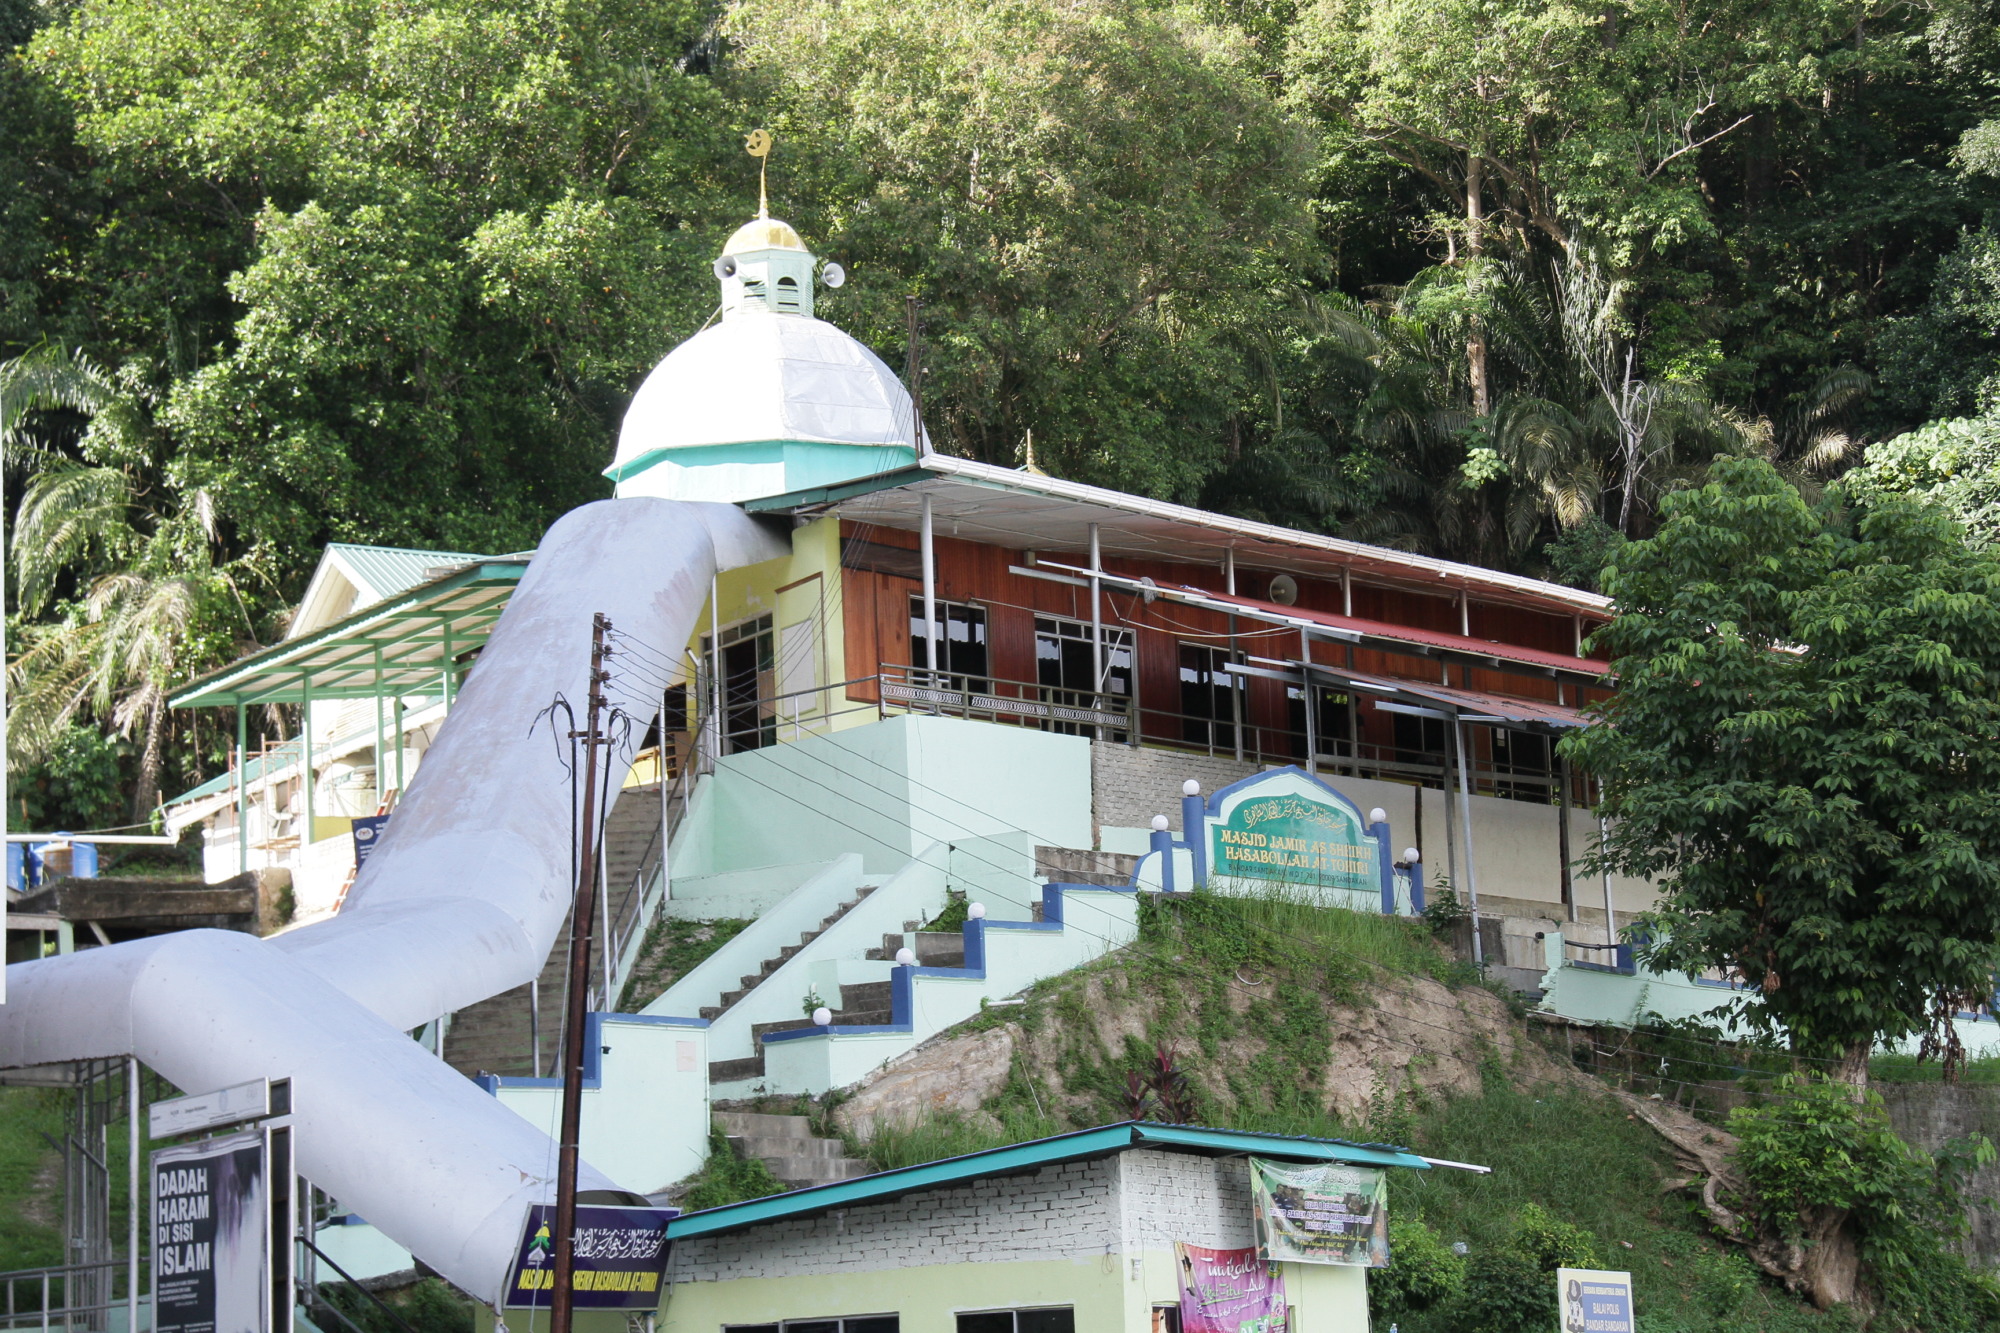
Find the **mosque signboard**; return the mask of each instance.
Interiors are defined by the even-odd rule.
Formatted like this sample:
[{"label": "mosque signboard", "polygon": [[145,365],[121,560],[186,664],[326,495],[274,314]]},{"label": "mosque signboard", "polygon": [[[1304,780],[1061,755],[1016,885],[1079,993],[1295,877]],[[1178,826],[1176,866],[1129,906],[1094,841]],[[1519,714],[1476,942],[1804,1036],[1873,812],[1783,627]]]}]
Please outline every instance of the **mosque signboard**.
[{"label": "mosque signboard", "polygon": [[[589,1205],[577,1205],[573,1241],[572,1301],[576,1309],[647,1311],[658,1309],[669,1248],[668,1222],[679,1213],[676,1209]],[[554,1205],[532,1205],[510,1276],[505,1308],[548,1308],[554,1289]]]},{"label": "mosque signboard", "polygon": [[1183,803],[1183,835],[1172,839],[1171,871],[1157,849],[1143,858],[1134,882],[1139,888],[1185,890],[1198,882],[1219,893],[1259,893],[1275,889],[1301,895],[1325,905],[1394,913],[1401,898],[1389,849],[1390,831],[1386,824],[1370,824],[1354,802],[1315,775],[1293,766],[1263,772],[1218,790],[1205,801],[1192,795]]}]

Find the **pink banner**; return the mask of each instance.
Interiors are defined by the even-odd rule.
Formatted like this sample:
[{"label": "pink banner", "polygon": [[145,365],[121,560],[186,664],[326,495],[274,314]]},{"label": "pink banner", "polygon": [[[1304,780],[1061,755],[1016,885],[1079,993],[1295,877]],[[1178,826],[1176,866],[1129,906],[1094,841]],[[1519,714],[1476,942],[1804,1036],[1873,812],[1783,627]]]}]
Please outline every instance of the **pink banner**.
[{"label": "pink banner", "polygon": [[1176,1242],[1181,1300],[1181,1333],[1287,1333],[1287,1310],[1282,1277],[1277,1265],[1260,1258],[1256,1248],[1217,1250]]}]

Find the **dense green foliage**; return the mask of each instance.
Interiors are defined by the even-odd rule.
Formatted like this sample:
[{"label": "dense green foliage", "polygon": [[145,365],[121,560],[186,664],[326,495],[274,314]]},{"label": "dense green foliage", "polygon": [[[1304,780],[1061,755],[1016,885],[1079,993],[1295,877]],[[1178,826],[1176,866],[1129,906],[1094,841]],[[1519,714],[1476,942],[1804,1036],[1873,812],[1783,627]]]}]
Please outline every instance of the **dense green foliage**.
[{"label": "dense green foliage", "polygon": [[[1471,982],[1423,933],[1387,931],[1404,924],[1370,915],[1280,903],[1283,928],[1271,926],[1272,905],[1254,899],[1204,896],[1149,912],[1138,944],[1120,956],[1035,986],[1025,1007],[990,1011],[965,1026],[1017,1023],[1021,1031],[1010,1081],[974,1115],[943,1114],[879,1130],[862,1151],[883,1170],[971,1152],[1119,1119],[1126,1074],[1157,1058],[1153,1039],[1173,1040],[1209,1125],[1405,1144],[1431,1156],[1492,1166],[1490,1176],[1449,1170],[1391,1173],[1393,1265],[1368,1279],[1376,1327],[1412,1333],[1541,1333],[1554,1327],[1555,1267],[1580,1262],[1633,1271],[1644,1327],[1657,1333],[1834,1333],[1854,1327],[1845,1314],[1812,1311],[1760,1276],[1741,1250],[1715,1237],[1683,1199],[1660,1188],[1676,1169],[1666,1142],[1582,1079],[1553,1079],[1497,1048],[1517,1021],[1503,1016],[1477,1086],[1458,1096],[1433,1087],[1440,1073],[1429,1060],[1412,1064],[1402,1096],[1377,1095],[1365,1116],[1342,1117],[1327,1108],[1323,1080],[1337,1042],[1391,1017],[1371,1012],[1378,996],[1393,999],[1415,979]],[[1330,968],[1343,999],[1325,1005],[1233,1004],[1244,978],[1276,997],[1285,982]],[[1093,1025],[1144,1035],[1121,1046],[1100,1044]],[[1494,997],[1476,989],[1450,993],[1474,1015]],[[1492,1020],[1467,1017],[1476,1031]]]},{"label": "dense green foliage", "polygon": [[1850,1219],[1858,1236],[1862,1263],[1885,1304],[1887,1327],[1937,1333],[1971,1333],[2000,1324],[2000,1284],[1970,1272],[1950,1248],[1968,1232],[1964,1196],[1972,1169],[1993,1160],[1994,1146],[1982,1139],[1933,1157],[1898,1139],[1878,1096],[1857,1102],[1849,1088],[1824,1079],[1785,1076],[1770,1104],[1737,1109],[1728,1120],[1740,1143],[1734,1163],[1754,1192],[1748,1221],[1799,1245],[1821,1240],[1811,1225],[1825,1215]]},{"label": "dense green foliage", "polygon": [[[171,686],[272,634],[328,538],[486,551],[529,547],[555,514],[600,493],[622,407],[644,372],[713,310],[706,260],[752,204],[743,130],[774,127],[773,203],[854,276],[822,310],[896,361],[906,295],[923,298],[929,424],[943,448],[1003,463],[1035,456],[1062,475],[1592,584],[1613,539],[1650,533],[1660,502],[1722,454],[1764,454],[1805,485],[1933,418],[1981,423],[2000,406],[2000,333],[1993,18],[1979,3],[1861,7],[1825,0],[1707,6],[1398,0],[1216,0],[1195,6],[1052,3],[545,0],[358,6],[335,0],[10,0],[0,18],[0,366],[0,428],[7,439],[16,686],[28,702],[11,761],[36,763],[73,718],[124,734],[132,810],[201,770],[220,740],[162,707]],[[1877,460],[1914,490],[1941,485],[1914,457],[1921,434]]]},{"label": "dense green foliage", "polygon": [[1855,510],[1814,510],[1765,463],[1729,461],[1708,485],[1670,497],[1658,535],[1620,549],[1607,581],[1622,613],[1594,642],[1620,669],[1620,689],[1599,725],[1564,743],[1568,753],[1604,781],[1608,863],[1662,886],[1650,956],[1668,969],[1732,968],[1763,997],[1748,1018],[1784,1029],[1799,1053],[1859,1061],[1877,1040],[1925,1032],[1949,1054],[1956,1048],[1951,1014],[1985,998],[2000,960],[2000,819],[1991,797],[2000,780],[2000,564],[1933,508],[1893,496]]}]

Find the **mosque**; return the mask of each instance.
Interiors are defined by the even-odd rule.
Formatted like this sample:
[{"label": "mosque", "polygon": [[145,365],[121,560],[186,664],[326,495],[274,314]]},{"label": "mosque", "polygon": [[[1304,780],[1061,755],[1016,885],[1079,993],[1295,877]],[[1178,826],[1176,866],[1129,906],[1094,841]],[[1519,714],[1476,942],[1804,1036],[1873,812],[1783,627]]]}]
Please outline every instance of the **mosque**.
[{"label": "mosque", "polygon": [[[491,554],[329,546],[284,640],[183,687],[176,707],[231,710],[237,757],[227,773],[166,803],[168,829],[199,828],[210,880],[254,873],[291,918],[269,941],[147,943],[144,976],[190,968],[241,1030],[203,1038],[29,1027],[83,966],[120,996],[141,993],[121,944],[14,970],[0,1024],[0,1065],[77,1058],[119,1042],[188,1092],[282,1072],[291,1082],[301,1172],[333,1201],[311,1230],[314,1253],[360,1277],[427,1265],[506,1317],[522,1208],[545,1195],[565,980],[590,989],[582,1149],[598,1201],[670,1201],[710,1151],[712,1115],[797,1189],[673,1221],[674,1259],[649,1314],[671,1329],[872,1333],[1179,1329],[1184,1246],[1242,1247],[1254,1231],[1245,1159],[1381,1171],[1439,1166],[1412,1150],[1144,1124],[1104,1127],[900,1172],[872,1173],[769,1101],[860,1089],[952,1039],[956,1025],[1132,940],[1142,892],[1255,892],[1274,881],[1353,910],[1415,914],[1445,885],[1474,913],[1463,944],[1479,962],[1528,990],[1569,967],[1635,982],[1614,932],[1651,901],[1646,884],[1584,875],[1596,788],[1553,748],[1608,691],[1608,667],[1583,646],[1610,609],[1599,596],[1546,582],[1210,512],[937,452],[901,379],[871,350],[815,313],[816,293],[843,280],[787,223],[761,214],[730,236],[715,262],[720,318],[667,354],[633,397],[608,475],[618,497],[566,515],[535,551]],[[538,716],[559,693],[580,710],[600,612],[613,729],[591,975],[566,979],[575,764]],[[1366,1330],[1365,1266],[1271,1263],[1293,1331]],[[670,926],[749,922],[683,974],[658,976],[650,949]],[[253,736],[274,703],[295,710],[299,735]]]}]

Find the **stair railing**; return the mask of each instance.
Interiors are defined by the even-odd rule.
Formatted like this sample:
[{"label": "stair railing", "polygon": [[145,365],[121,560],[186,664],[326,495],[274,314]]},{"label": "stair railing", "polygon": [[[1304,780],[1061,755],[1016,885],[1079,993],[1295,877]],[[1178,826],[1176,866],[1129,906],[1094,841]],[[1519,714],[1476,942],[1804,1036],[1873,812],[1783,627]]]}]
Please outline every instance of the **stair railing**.
[{"label": "stair railing", "polygon": [[653,825],[630,886],[626,907],[609,927],[605,956],[611,963],[608,995],[599,997],[600,1008],[614,1008],[619,1002],[647,931],[655,921],[670,889],[664,869],[670,844],[684,820],[703,766],[697,760],[713,716],[706,713],[699,717],[684,752],[677,755],[670,777],[664,773],[660,786],[661,818]]}]

